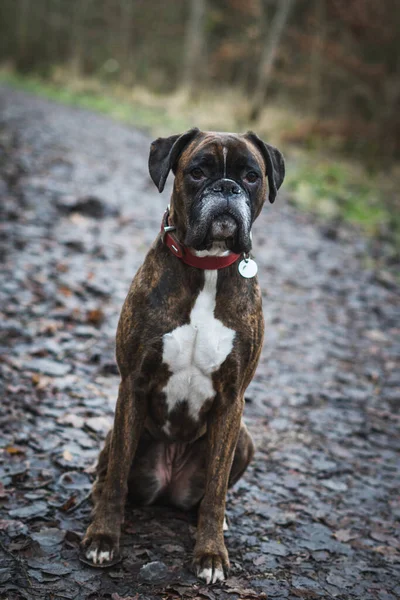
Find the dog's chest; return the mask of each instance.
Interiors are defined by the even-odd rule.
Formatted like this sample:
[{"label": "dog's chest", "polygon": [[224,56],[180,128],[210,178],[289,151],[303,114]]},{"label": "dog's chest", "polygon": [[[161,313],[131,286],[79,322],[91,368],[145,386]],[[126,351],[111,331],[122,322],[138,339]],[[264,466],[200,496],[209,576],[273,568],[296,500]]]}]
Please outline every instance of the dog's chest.
[{"label": "dog's chest", "polygon": [[231,352],[235,335],[235,331],[227,327],[219,320],[215,318],[214,313],[216,301],[216,288],[218,272],[214,271],[205,271],[205,284],[197,298],[190,315],[190,322],[177,328],[163,336],[163,362],[167,364],[171,375],[163,391],[166,398],[168,414],[167,421],[164,427],[164,432],[169,433],[171,413],[177,413],[180,407],[185,410],[186,415],[192,419],[198,421],[199,413],[204,404],[215,396],[215,392],[212,380],[212,374],[216,372]]}]

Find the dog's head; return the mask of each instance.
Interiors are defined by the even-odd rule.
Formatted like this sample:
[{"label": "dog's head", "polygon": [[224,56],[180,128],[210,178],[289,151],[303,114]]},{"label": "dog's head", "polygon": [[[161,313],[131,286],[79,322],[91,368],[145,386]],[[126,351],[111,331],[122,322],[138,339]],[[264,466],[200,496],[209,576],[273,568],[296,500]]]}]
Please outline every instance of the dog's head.
[{"label": "dog's head", "polygon": [[149,160],[150,176],[161,193],[171,169],[175,176],[174,186],[171,202],[171,216],[179,237],[184,244],[196,250],[210,249],[214,242],[224,243],[228,249],[238,253],[251,251],[251,227],[260,212],[268,193],[269,201],[273,203],[284,178],[285,170],[282,154],[275,148],[265,143],[253,131],[242,135],[229,133],[203,132],[195,128],[180,135],[176,135],[166,138],[159,138],[152,143]]}]

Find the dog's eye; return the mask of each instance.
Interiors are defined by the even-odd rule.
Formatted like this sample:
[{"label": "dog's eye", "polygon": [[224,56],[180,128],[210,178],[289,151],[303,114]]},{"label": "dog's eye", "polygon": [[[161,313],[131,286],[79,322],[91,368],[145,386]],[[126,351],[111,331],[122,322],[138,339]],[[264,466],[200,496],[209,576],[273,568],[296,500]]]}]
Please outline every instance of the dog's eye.
[{"label": "dog's eye", "polygon": [[254,183],[256,182],[258,178],[258,174],[256,172],[252,171],[249,171],[244,178],[248,183]]},{"label": "dog's eye", "polygon": [[202,180],[200,179],[204,178],[204,174],[202,170],[199,168],[194,168],[190,173],[193,179],[198,180]]}]

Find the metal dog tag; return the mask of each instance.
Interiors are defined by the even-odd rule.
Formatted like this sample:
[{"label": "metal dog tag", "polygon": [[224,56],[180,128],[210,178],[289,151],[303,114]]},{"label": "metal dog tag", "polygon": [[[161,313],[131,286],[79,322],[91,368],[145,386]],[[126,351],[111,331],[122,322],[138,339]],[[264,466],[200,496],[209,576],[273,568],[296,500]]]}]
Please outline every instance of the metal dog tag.
[{"label": "metal dog tag", "polygon": [[243,258],[245,259],[241,260],[238,266],[238,270],[241,276],[245,278],[252,278],[256,275],[258,271],[258,267],[256,262],[253,259],[249,258]]}]

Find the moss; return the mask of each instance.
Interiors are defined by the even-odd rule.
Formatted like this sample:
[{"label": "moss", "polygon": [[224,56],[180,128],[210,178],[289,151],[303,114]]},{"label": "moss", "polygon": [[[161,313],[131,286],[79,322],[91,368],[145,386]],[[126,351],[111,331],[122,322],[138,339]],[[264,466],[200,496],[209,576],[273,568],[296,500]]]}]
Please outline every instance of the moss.
[{"label": "moss", "polygon": [[368,174],[365,169],[349,164],[345,165],[339,162],[332,163],[319,160],[318,154],[299,161],[289,170],[285,186],[290,190],[293,202],[300,207],[328,218],[339,218],[360,226],[366,234],[377,236],[385,234],[393,237],[398,245],[400,239],[400,220],[392,203],[389,199],[390,193],[383,189],[380,174]]}]

